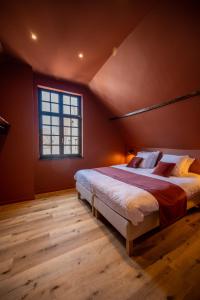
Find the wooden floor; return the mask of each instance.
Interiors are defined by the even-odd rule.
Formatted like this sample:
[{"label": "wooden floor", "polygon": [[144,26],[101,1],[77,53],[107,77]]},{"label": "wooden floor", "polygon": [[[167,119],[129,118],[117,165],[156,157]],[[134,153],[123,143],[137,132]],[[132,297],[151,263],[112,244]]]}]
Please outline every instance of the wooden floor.
[{"label": "wooden floor", "polygon": [[91,214],[90,208],[84,201],[78,200],[75,191],[71,190],[63,193],[59,193],[32,201],[9,205],[0,207],[0,300],[57,299],[73,300],[80,299],[111,299],[116,300],[131,299],[165,299],[170,300],[177,299],[200,300],[200,211],[194,210],[188,216],[161,232],[156,231],[136,241],[134,257],[130,258],[126,255],[124,239],[110,226],[104,221],[96,220]]}]

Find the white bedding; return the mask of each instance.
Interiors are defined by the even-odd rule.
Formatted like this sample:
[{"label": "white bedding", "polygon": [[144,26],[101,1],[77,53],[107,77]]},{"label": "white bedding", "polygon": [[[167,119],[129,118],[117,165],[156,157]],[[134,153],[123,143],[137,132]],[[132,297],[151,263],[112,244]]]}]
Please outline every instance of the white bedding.
[{"label": "white bedding", "polygon": [[[129,220],[135,225],[143,221],[145,215],[147,215],[159,209],[158,203],[155,197],[148,192],[144,190],[139,188],[119,181],[110,177],[104,175],[92,169],[86,170],[81,170],[75,173],[75,180],[85,187],[88,190],[95,195],[113,209],[121,215]],[[198,193],[200,193],[200,175],[198,175],[191,173],[184,177],[171,177],[167,178],[152,174],[152,169],[145,169],[137,168],[139,169],[128,168],[124,165],[117,165],[113,167],[125,170],[126,171],[135,173],[164,180],[178,185],[183,188],[187,195],[188,200]]]}]

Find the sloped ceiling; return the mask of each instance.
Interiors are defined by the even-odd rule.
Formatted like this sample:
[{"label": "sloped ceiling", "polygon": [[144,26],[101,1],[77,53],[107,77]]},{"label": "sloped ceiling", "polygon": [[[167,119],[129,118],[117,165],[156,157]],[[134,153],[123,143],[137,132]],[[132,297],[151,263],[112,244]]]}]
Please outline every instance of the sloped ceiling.
[{"label": "sloped ceiling", "polygon": [[[78,0],[74,1],[50,0],[0,0],[0,40],[3,44],[6,50],[28,63],[36,71],[64,79],[84,83],[88,83],[106,61],[112,53],[114,47],[118,47],[124,39],[137,25],[140,20],[148,13],[155,1],[135,0]],[[32,31],[38,37],[37,41],[33,41],[30,37]],[[78,56],[79,51],[84,54],[84,59],[80,60]]]},{"label": "sloped ceiling", "polygon": [[[111,56],[95,76],[90,84],[91,89],[97,94],[111,110],[111,115],[120,115],[126,113],[179,96],[200,88],[200,6],[198,1],[160,1],[141,21],[138,25],[119,47],[116,56]],[[199,119],[200,111],[200,98],[198,97],[190,100],[133,117],[128,118],[118,121],[112,121],[120,123],[126,140],[127,145],[133,145],[151,147],[158,147],[200,149],[200,137],[199,139],[200,125]]]}]

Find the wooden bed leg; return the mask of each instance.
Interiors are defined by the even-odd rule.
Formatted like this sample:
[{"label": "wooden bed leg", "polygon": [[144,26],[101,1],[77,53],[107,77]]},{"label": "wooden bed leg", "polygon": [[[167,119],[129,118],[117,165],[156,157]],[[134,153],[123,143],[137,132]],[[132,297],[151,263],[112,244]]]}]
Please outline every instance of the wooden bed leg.
[{"label": "wooden bed leg", "polygon": [[92,206],[92,215],[95,216],[95,212],[96,210],[94,206]]},{"label": "wooden bed leg", "polygon": [[78,199],[81,200],[81,195],[79,191],[78,194]]},{"label": "wooden bed leg", "polygon": [[127,240],[126,238],[126,250],[129,257],[133,256],[133,241]]},{"label": "wooden bed leg", "polygon": [[95,217],[98,219],[100,219],[100,215],[101,216],[98,210],[95,208]]}]

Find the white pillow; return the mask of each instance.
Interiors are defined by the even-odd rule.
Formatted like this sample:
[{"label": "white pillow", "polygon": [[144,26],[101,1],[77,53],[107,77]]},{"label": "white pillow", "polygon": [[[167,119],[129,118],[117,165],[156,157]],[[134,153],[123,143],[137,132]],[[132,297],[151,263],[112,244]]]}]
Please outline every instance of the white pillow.
[{"label": "white pillow", "polygon": [[143,159],[139,166],[139,168],[154,168],[155,165],[157,161],[158,157],[160,153],[161,152],[158,151],[154,152],[139,152],[137,153],[137,157],[142,157]]},{"label": "white pillow", "polygon": [[176,164],[173,170],[172,171],[171,175],[174,176],[178,177],[180,176],[184,176],[188,171],[188,169],[186,173],[187,166],[187,162],[189,158],[189,156],[187,155],[183,156],[179,156],[175,155],[164,154],[161,160],[163,162],[174,163]]},{"label": "white pillow", "polygon": [[189,156],[184,166],[185,170],[185,174],[188,174],[189,173],[189,169],[192,164],[193,163],[195,159],[190,157]]}]

